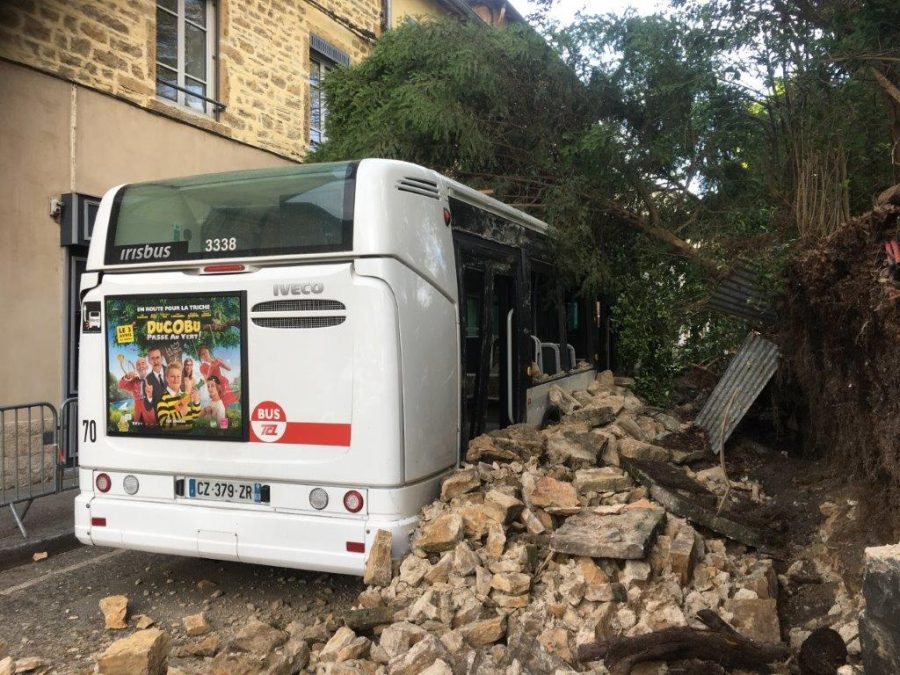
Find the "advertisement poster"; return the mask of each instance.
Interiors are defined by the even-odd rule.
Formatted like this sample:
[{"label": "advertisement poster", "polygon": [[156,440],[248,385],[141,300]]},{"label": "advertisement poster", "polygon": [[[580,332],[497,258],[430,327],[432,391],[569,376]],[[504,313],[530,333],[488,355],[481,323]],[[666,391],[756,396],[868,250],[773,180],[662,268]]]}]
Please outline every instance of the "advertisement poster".
[{"label": "advertisement poster", "polygon": [[135,436],[173,436],[202,439],[245,440],[247,425],[245,402],[245,356],[242,294],[207,294],[183,296],[119,296],[106,298],[107,360],[107,429],[109,434]]}]

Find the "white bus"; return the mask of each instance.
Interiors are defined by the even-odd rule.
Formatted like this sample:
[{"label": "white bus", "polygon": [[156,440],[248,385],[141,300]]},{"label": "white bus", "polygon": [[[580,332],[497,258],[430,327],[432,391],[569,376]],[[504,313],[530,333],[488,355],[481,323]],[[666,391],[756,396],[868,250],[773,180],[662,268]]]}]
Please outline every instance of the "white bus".
[{"label": "white bus", "polygon": [[75,532],[81,543],[360,575],[376,531],[391,531],[395,558],[407,550],[419,507],[433,499],[471,436],[527,419],[536,397],[535,361],[561,379],[574,365],[575,351],[597,358],[596,325],[584,319],[594,302],[565,303],[547,261],[544,223],[425,168],[398,161],[370,160],[207,175],[114,187],[103,197],[96,221],[81,290],[83,315],[79,363],[79,450],[81,491],[75,502]]}]

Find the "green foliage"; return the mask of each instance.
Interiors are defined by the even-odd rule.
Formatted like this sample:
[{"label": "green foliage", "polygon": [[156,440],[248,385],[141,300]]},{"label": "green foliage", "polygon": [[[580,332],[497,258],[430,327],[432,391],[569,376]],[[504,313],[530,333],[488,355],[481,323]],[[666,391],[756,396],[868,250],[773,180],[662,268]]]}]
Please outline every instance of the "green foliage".
[{"label": "green foliage", "polygon": [[532,196],[531,189],[558,175],[564,144],[589,124],[586,90],[539,36],[528,30],[514,27],[500,32],[474,22],[447,20],[400,26],[381,38],[371,56],[354,67],[336,70],[325,79],[324,88],[329,108],[329,141],[311,155],[312,162],[375,156],[418,162],[479,187],[489,185],[510,202]]},{"label": "green foliage", "polygon": [[686,368],[693,365],[708,367],[721,366],[729,348],[739,343],[748,330],[744,323],[714,314],[704,308],[702,301],[708,291],[708,280],[692,266],[659,250],[642,246],[640,253],[630,259],[619,261],[620,266],[632,268],[621,273],[613,314],[613,324],[616,334],[616,345],[623,362],[630,364],[636,380],[636,389],[653,404],[663,406],[673,403],[674,379]]},{"label": "green foliage", "polygon": [[852,4],[839,0],[805,3],[764,0],[679,0],[679,12],[666,16],[581,16],[564,28],[540,21],[544,36],[516,26],[503,30],[452,20],[410,24],[386,33],[367,60],[332,73],[323,82],[329,109],[329,140],[311,155],[312,162],[377,156],[402,159],[426,165],[478,188],[491,188],[497,197],[551,223],[561,280],[586,292],[617,298],[615,322],[622,365],[635,371],[641,390],[660,403],[672,395],[672,378],[688,364],[714,362],[741,339],[746,327],[705,313],[701,304],[714,285],[708,270],[748,257],[762,269],[763,285],[777,291],[783,262],[808,228],[803,220],[815,217],[831,226],[843,216],[869,208],[872,194],[892,182],[890,121],[868,70],[874,62],[889,77],[897,76],[900,2],[889,0]]}]

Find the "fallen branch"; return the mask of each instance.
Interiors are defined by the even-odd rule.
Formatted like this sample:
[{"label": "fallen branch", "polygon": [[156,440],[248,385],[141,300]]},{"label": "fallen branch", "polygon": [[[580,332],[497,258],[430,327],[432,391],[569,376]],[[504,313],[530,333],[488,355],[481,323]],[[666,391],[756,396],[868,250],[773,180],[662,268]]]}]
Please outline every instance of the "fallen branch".
[{"label": "fallen branch", "polygon": [[790,655],[787,646],[782,644],[763,644],[741,635],[711,610],[702,610],[696,615],[710,630],[703,630],[686,627],[670,628],[634,637],[584,644],[578,647],[578,658],[582,663],[602,659],[612,675],[628,675],[636,664],[649,661],[673,661],[693,659],[716,663],[728,670],[736,669],[758,671],[769,664],[786,659]]},{"label": "fallen branch", "polygon": [[[680,470],[660,462],[640,461],[622,458],[622,467],[631,475],[634,480],[647,487],[651,497],[668,511],[734,540],[779,558],[784,554],[768,542],[762,531],[748,524],[740,522],[728,514],[724,515],[717,514],[715,508],[716,496],[689,478]],[[703,499],[709,502],[709,506],[702,504]]]}]

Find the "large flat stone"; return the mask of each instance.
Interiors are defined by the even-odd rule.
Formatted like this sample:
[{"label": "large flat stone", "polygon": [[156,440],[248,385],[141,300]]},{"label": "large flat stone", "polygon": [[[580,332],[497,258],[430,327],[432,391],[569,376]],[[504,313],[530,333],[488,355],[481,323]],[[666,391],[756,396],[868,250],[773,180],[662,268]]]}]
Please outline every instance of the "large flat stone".
[{"label": "large flat stone", "polygon": [[567,519],[565,523],[552,534],[550,541],[551,549],[558,552],[595,558],[635,559],[645,558],[657,534],[665,520],[665,512],[658,509],[631,509],[616,515],[602,515],[590,512],[583,512]]}]

